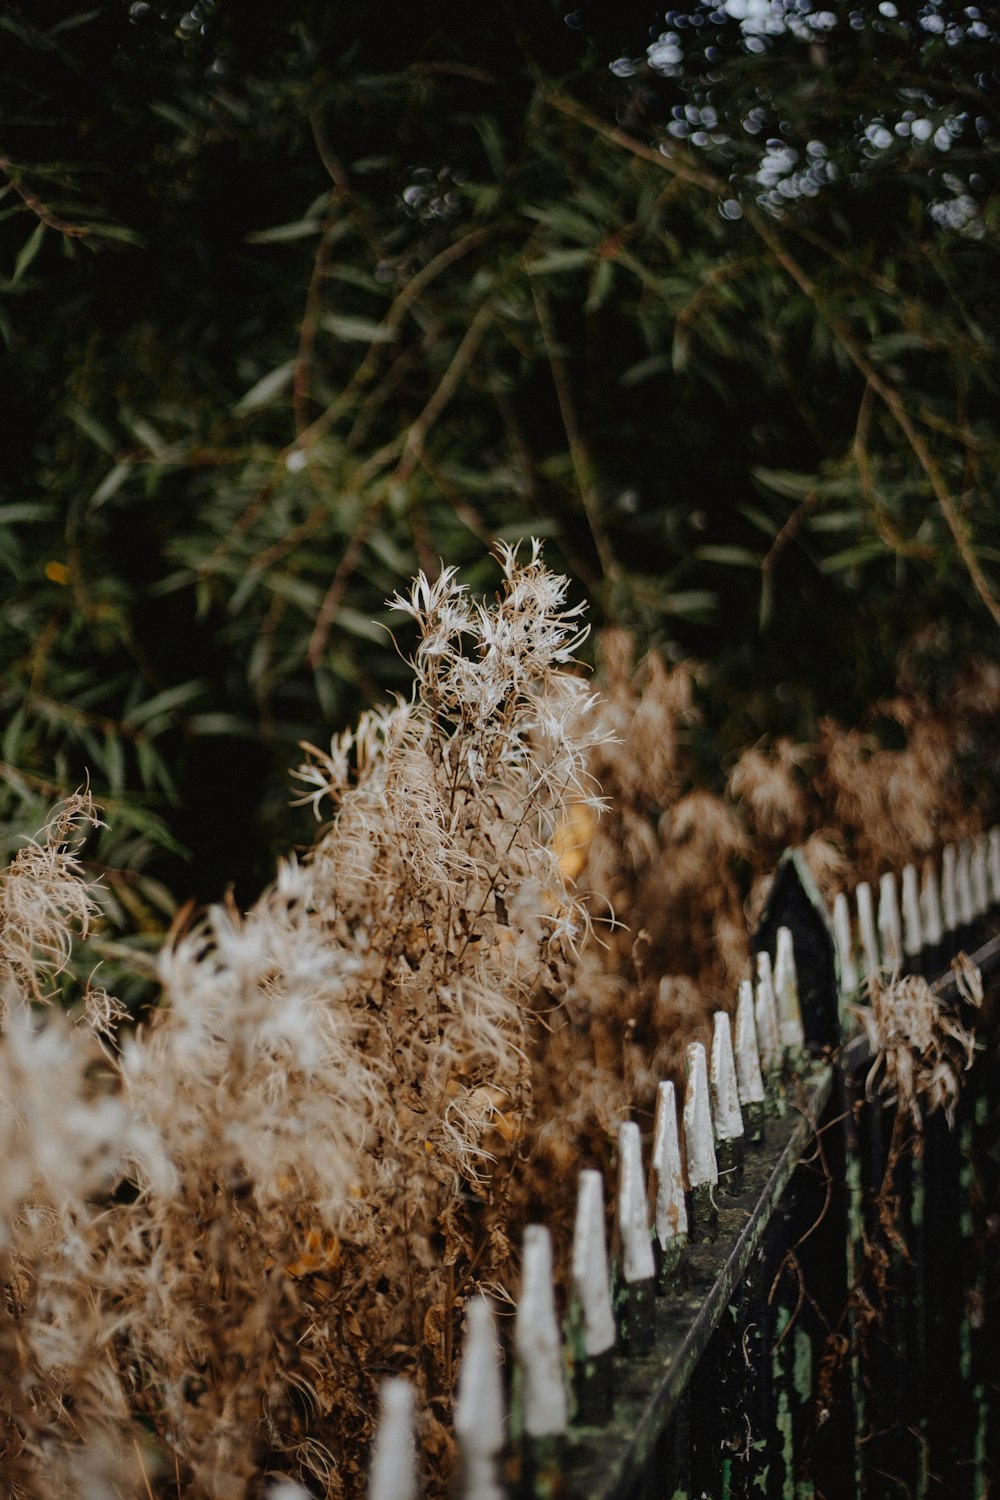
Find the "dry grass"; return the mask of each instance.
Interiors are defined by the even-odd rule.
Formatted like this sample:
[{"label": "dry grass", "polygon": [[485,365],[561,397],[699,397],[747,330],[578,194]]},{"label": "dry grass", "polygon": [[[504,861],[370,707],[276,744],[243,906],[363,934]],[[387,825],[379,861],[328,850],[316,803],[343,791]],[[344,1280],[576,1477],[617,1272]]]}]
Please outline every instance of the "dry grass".
[{"label": "dry grass", "polygon": [[[474,1290],[513,1284],[512,1237],[537,1212],[567,1236],[576,1167],[609,1159],[615,1128],[626,1112],[650,1115],[657,1081],[679,1076],[686,1043],[708,1035],[712,1011],[732,1004],[748,963],[745,896],[788,841],[804,840],[826,889],[965,831],[954,763],[957,721],[997,708],[997,678],[971,671],[937,713],[908,688],[888,707],[905,736],[902,750],[827,724],[815,745],[755,745],[733,768],[726,793],[695,785],[686,739],[696,718],[693,670],[634,658],[623,633],[604,637],[600,703],[573,667],[584,626],[536,548],[525,561],[505,551],[495,600],[472,600],[450,568],[393,601],[415,628],[412,698],[371,714],[325,749],[306,746],[299,791],[327,821],[307,860],[287,864],[249,913],[220,905],[175,930],[159,961],[164,999],[148,1025],[135,1031],[96,983],[81,997],[75,1024],[54,1006],[73,941],[84,939],[95,907],[77,853],[96,812],[86,793],[64,805],[4,874],[0,1070],[0,1465],[13,1500],[171,1495],[190,1500],[254,1500],[269,1478],[334,1498],[362,1493],[378,1383],[388,1370],[415,1382],[428,1493],[443,1494],[451,1464],[450,1408],[460,1307]],[[927,996],[896,987],[895,1031],[882,1025],[880,1051],[894,1084],[950,1104],[956,1033],[938,1054],[924,1046]]]},{"label": "dry grass", "polygon": [[524,562],[505,552],[501,595],[489,605],[471,600],[450,569],[394,602],[417,623],[413,699],[369,716],[325,751],[309,749],[300,782],[331,821],[304,865],[287,865],[249,914],[220,906],[174,936],[159,961],[164,1001],[148,1028],[109,1042],[114,1007],[94,994],[91,1029],[40,1024],[29,1003],[45,996],[92,909],[71,845],[87,809],[76,805],[13,865],[4,887],[9,932],[7,1021],[2,1056],[6,1171],[3,1180],[6,1381],[2,1393],[5,1468],[16,1494],[54,1500],[92,1463],[121,1494],[142,1493],[147,1483],[219,1500],[248,1496],[266,1471],[307,1478],[329,1496],[360,1492],[378,1379],[387,1367],[407,1372],[418,1386],[431,1471],[447,1472],[455,1315],[470,1289],[510,1276],[508,1186],[532,1119],[532,1056],[540,1003],[566,982],[589,919],[567,886],[552,840],[568,802],[596,806],[586,760],[603,733],[582,680],[570,671],[581,622],[536,551]]},{"label": "dry grass", "polygon": [[[900,1115],[907,1114],[918,1132],[922,1131],[924,1114],[943,1109],[951,1125],[960,1090],[962,1074],[972,1066],[975,1054],[975,1034],[963,1023],[958,1006],[946,1003],[921,975],[871,975],[866,982],[869,1004],[851,1007],[869,1041],[873,1060],[867,1082],[869,1095],[875,1088],[886,1099],[896,1103]],[[964,953],[955,962],[960,993],[966,1001],[978,1006],[984,997],[980,975]]]}]

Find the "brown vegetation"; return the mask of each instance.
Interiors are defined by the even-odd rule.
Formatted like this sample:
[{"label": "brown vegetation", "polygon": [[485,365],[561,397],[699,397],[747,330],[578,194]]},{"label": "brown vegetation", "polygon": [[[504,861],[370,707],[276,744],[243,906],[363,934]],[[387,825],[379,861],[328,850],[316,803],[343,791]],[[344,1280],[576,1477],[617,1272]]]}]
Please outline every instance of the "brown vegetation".
[{"label": "brown vegetation", "polygon": [[911,681],[877,713],[898,725],[903,745],[885,749],[875,733],[824,725],[814,745],[755,745],[733,767],[725,793],[695,784],[688,734],[697,719],[692,669],[633,659],[631,641],[617,632],[603,638],[600,702],[572,668],[582,626],[535,548],[526,562],[505,551],[501,594],[491,603],[472,601],[450,568],[394,603],[417,624],[413,698],[369,715],[324,751],[308,747],[299,783],[328,824],[305,861],[287,864],[248,914],[222,905],[175,932],[159,963],[164,999],[147,1026],[131,1029],[95,984],[68,1016],[51,1007],[73,938],[85,938],[93,907],[76,850],[96,812],[85,793],[58,810],[39,841],[19,853],[3,879],[3,1033],[0,1048],[0,1463],[14,1497],[148,1493],[244,1500],[269,1477],[303,1478],[326,1497],[361,1493],[378,1380],[391,1369],[415,1381],[430,1489],[441,1489],[450,1466],[449,1410],[460,1307],[477,1287],[505,1296],[516,1275],[512,1238],[538,1206],[565,1233],[574,1170],[584,1159],[607,1163],[616,1124],[629,1111],[648,1116],[658,1079],[679,1076],[684,1048],[719,1006],[731,1007],[748,962],[745,895],[757,904],[782,846],[801,841],[826,892],[965,833],[959,761],[978,716],[994,716],[1000,697],[996,676],[974,667],[935,710]]}]

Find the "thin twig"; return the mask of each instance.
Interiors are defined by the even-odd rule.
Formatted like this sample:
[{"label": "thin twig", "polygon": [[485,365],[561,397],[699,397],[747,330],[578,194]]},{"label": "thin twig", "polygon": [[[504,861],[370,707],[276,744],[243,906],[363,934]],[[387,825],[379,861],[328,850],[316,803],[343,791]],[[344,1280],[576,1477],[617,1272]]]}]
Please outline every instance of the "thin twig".
[{"label": "thin twig", "polygon": [[12,189],[39,221],[47,227],[68,238],[84,238],[91,234],[91,229],[74,224],[54,213],[48,206],[25,186],[22,180],[16,173],[16,168],[6,155],[0,154],[0,170],[5,174]]}]

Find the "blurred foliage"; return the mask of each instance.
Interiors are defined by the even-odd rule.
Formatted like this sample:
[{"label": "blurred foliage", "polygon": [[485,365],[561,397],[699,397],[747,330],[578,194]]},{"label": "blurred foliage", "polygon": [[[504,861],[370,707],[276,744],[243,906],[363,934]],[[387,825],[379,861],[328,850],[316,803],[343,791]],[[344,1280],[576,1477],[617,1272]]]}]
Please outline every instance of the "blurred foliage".
[{"label": "blurred foliage", "polygon": [[521,4],[392,8],[309,0],[263,10],[228,0],[102,0],[75,13],[61,0],[26,0],[0,15],[0,327],[8,346],[0,603],[0,826],[8,847],[43,821],[43,805],[88,776],[112,830],[96,848],[117,925],[157,931],[175,893],[217,898],[231,879],[243,900],[269,875],[274,852],[310,835],[304,816],[287,808],[286,772],[300,738],[316,739],[405,681],[383,600],[416,569],[453,561],[492,587],[484,543],[533,533],[593,600],[595,621],[627,625],[671,659],[704,659],[702,751],[708,768],[764,733],[808,737],[821,713],[853,721],[892,685],[899,650],[917,629],[933,622],[940,677],[996,633],[1000,522],[993,499],[1000,443],[997,401],[998,35],[975,8],[737,0],[664,13],[647,6]]}]

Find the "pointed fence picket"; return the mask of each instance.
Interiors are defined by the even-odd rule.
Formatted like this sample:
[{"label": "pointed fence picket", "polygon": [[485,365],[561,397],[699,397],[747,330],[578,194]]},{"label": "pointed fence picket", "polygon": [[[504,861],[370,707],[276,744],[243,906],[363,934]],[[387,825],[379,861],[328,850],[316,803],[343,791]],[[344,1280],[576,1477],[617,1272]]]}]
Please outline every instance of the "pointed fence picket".
[{"label": "pointed fence picket", "polygon": [[[997,1159],[1000,1129],[978,1090],[985,1069],[995,1084],[997,1048],[991,1006],[979,1017],[990,1051],[963,1096],[954,1133],[936,1115],[926,1122],[922,1151],[894,1161],[895,1222],[888,1227],[879,1191],[895,1138],[893,1104],[865,1096],[872,1055],[852,1019],[872,980],[905,970],[943,975],[934,986],[945,999],[965,1004],[947,961],[981,943],[1000,906],[1000,828],[929,859],[880,876],[877,920],[869,884],[844,892],[828,915],[798,854],[783,859],[756,941],[756,981],[740,984],[734,1027],[726,1012],[714,1015],[710,1054],[700,1042],[688,1046],[685,1095],[680,1109],[672,1081],[660,1082],[647,1175],[638,1123],[623,1121],[619,1132],[612,1263],[607,1253],[604,1177],[592,1167],[580,1171],[571,1266],[556,1278],[549,1232],[542,1224],[526,1228],[512,1345],[513,1380],[504,1381],[494,1312],[482,1296],[469,1301],[454,1415],[458,1454],[454,1500],[670,1500],[677,1495],[812,1496],[817,1474],[824,1494],[883,1494],[885,1473],[912,1495],[928,1494],[931,1479],[970,1497],[985,1492],[987,1459],[1000,1434],[983,1373],[998,1331],[976,1250],[969,1163],[985,1129]],[[383,1385],[383,1415],[374,1446],[369,1500],[413,1500],[417,1493],[413,1398],[404,1381]],[[885,1299],[886,1336],[866,1337],[857,1312],[873,1268]],[[985,980],[1000,972],[1000,936],[979,947],[973,959]],[[556,1308],[564,1279],[569,1285],[564,1331]],[[949,1213],[935,1213],[935,1192]]]}]

